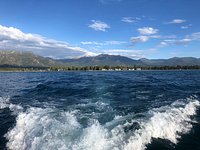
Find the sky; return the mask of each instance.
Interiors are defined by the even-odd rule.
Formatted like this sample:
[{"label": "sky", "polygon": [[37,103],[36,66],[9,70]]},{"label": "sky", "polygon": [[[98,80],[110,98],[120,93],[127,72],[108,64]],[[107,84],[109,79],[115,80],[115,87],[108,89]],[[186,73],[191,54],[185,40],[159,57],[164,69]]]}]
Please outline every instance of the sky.
[{"label": "sky", "polygon": [[70,58],[77,58],[85,56],[95,56],[100,54],[121,55],[136,59],[144,58],[153,59],[165,59],[173,57],[196,57],[200,58],[200,0],[0,0],[0,50],[9,50],[30,51],[38,55],[57,59]]}]

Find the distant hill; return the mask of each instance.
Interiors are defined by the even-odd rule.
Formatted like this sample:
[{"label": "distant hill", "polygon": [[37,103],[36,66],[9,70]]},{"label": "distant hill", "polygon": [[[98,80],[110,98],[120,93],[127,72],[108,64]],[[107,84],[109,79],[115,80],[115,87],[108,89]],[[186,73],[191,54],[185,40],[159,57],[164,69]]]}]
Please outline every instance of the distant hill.
[{"label": "distant hill", "polygon": [[36,55],[30,52],[26,52],[10,51],[0,51],[0,65],[3,66],[7,65],[12,66],[16,66],[31,67],[29,66],[36,67],[46,67],[55,66],[59,64],[58,62],[50,58],[46,58],[41,56]]},{"label": "distant hill", "polygon": [[183,66],[193,66],[197,65],[200,66],[200,60],[199,58],[189,57],[172,57],[174,58],[166,59],[144,59],[146,58],[138,60],[141,65],[146,66],[178,66],[176,65]]},{"label": "distant hill", "polygon": [[144,58],[137,60],[136,60],[126,57],[118,55],[112,55],[102,54],[97,56],[91,57],[83,57],[76,59],[62,59],[58,61],[66,64],[70,66],[103,66],[107,65],[112,66],[178,66],[176,65],[185,66],[192,66],[199,65],[200,67],[200,60],[199,58],[187,57],[179,57],[181,58],[176,57],[168,59],[148,59]]},{"label": "distant hill", "polygon": [[78,67],[91,66],[127,66],[131,67],[136,66],[178,66],[176,65],[183,66],[200,66],[200,60],[199,58],[189,57],[176,57],[168,59],[148,59],[144,58],[137,60],[132,59],[124,56],[103,54],[97,56],[91,57],[83,57],[75,59],[63,59],[57,60],[50,58],[39,56],[34,54],[30,52],[7,51],[0,51],[0,66],[8,66],[35,67],[42,67],[63,66],[74,66]]},{"label": "distant hill", "polygon": [[138,61],[130,58],[118,55],[110,55],[106,54],[102,54],[97,56],[91,57],[83,57],[76,59],[60,59],[59,61],[66,64],[73,66],[103,66],[107,65],[112,66],[131,66],[138,65]]}]

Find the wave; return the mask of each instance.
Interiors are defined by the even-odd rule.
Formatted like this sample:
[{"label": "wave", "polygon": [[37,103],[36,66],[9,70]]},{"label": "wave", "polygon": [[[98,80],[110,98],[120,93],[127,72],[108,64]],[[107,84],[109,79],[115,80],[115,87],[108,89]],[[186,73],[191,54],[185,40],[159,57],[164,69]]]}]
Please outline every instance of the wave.
[{"label": "wave", "polygon": [[20,112],[23,111],[23,107],[19,105],[17,105],[10,103],[10,97],[0,97],[0,109],[9,108],[11,110],[12,114],[12,115],[16,115]]},{"label": "wave", "polygon": [[191,117],[195,115],[200,103],[197,99],[194,97],[183,100],[179,100],[170,105],[151,110],[143,114],[143,117],[138,117],[138,115],[130,114],[127,116],[117,116],[110,122],[104,125],[99,123],[98,120],[91,119],[89,125],[85,128],[78,120],[78,111],[74,110],[69,112],[64,111],[53,108],[41,108],[31,107],[24,111],[21,106],[10,103],[8,99],[0,98],[0,109],[8,108],[17,114],[16,121],[16,125],[6,133],[5,137],[8,139],[7,148],[12,150],[41,149],[56,150],[54,149],[65,150],[108,150],[112,149],[117,150],[142,150],[146,149],[146,146],[151,143],[153,138],[166,139],[176,144],[183,134],[189,133],[192,127],[192,123],[196,121]]},{"label": "wave", "polygon": [[186,103],[182,101],[178,101],[174,102],[171,106],[162,107],[158,109],[155,109],[149,112],[153,116],[151,117],[150,117],[148,121],[144,121],[140,122],[141,129],[137,130],[134,134],[134,135],[129,138],[128,143],[124,148],[126,150],[132,149],[137,150],[143,150],[145,149],[147,144],[151,143],[152,139],[152,138],[156,138],[165,139],[171,141],[171,142],[176,144],[181,136],[179,135],[188,133],[191,130],[192,126],[191,122],[192,122],[191,116],[195,115],[197,109],[200,105],[199,101],[192,99],[187,99],[188,102]]}]

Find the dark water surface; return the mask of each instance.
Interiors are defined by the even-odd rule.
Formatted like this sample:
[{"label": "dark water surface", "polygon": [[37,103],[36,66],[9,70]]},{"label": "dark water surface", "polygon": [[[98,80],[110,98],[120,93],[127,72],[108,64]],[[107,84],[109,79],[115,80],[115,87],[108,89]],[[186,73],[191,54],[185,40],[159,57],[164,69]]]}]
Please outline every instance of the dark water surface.
[{"label": "dark water surface", "polygon": [[135,71],[131,72],[66,72],[34,73],[0,73],[0,149],[23,150],[57,150],[141,150],[200,150],[200,71]]}]

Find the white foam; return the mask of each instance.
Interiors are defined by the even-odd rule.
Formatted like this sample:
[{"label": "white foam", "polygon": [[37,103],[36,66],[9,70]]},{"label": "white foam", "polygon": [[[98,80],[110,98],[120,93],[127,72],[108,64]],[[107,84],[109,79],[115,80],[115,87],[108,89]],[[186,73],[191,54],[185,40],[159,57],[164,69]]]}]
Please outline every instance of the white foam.
[{"label": "white foam", "polygon": [[56,113],[55,111],[49,108],[49,109],[34,108],[30,108],[25,112],[20,112],[16,120],[17,122],[15,127],[6,134],[6,138],[10,140],[9,141],[6,146],[10,149],[14,150],[35,149],[67,149],[71,146],[71,142],[73,142],[73,138],[76,138],[78,129],[80,128],[80,124],[78,123],[76,119],[73,115],[73,113],[63,112]]},{"label": "white foam", "polygon": [[174,143],[177,143],[177,139],[180,138],[180,134],[184,134],[189,132],[193,125],[189,122],[191,121],[190,117],[194,115],[195,115],[197,107],[200,105],[199,101],[195,100],[192,100],[187,104],[183,107],[181,107],[175,108],[176,104],[175,103],[170,107],[164,107],[162,111],[163,112],[159,112],[159,108],[157,111],[156,109],[152,111],[153,116],[147,121],[146,122],[142,122],[140,123],[141,127],[142,128],[138,130],[133,134],[135,135],[131,136],[124,148],[126,150],[143,150],[145,149],[147,144],[151,143],[152,138],[158,138],[165,139],[169,140]]},{"label": "white foam", "polygon": [[124,139],[125,135],[121,126],[115,128],[110,131],[102,126],[103,125],[100,125],[98,121],[94,121],[94,123],[89,127],[85,129],[84,130],[79,141],[74,145],[72,149],[75,150],[118,150],[123,149]]},{"label": "white foam", "polygon": [[[160,138],[169,140],[174,143],[177,143],[180,136],[180,134],[188,133],[192,129],[191,116],[196,115],[196,110],[200,104],[198,100],[188,99],[187,102],[175,102],[170,106],[162,107],[158,109],[154,109],[146,113],[150,116],[145,120],[140,118],[138,119],[134,119],[130,122],[125,122],[122,115],[122,117],[115,117],[113,122],[114,126],[109,130],[109,123],[106,125],[102,125],[96,120],[92,120],[91,124],[87,128],[83,128],[77,120],[77,112],[65,112],[50,108],[30,108],[25,112],[19,112],[19,113],[16,119],[16,126],[8,132],[5,136],[8,139],[7,148],[13,150],[22,150],[31,149],[35,150],[44,149],[53,150],[57,149],[62,150],[144,150],[149,142],[150,144],[153,138]],[[129,127],[134,122],[139,123],[140,129],[131,130],[128,132],[123,131],[125,127]],[[121,119],[124,123],[118,123]]]},{"label": "white foam", "polygon": [[17,105],[10,103],[10,97],[0,97],[0,109],[2,109],[9,108],[12,112],[13,115],[17,115],[19,112],[23,111],[23,108],[19,105]]},{"label": "white foam", "polygon": [[3,109],[9,107],[9,99],[11,98],[7,97],[0,97],[0,109]]}]

